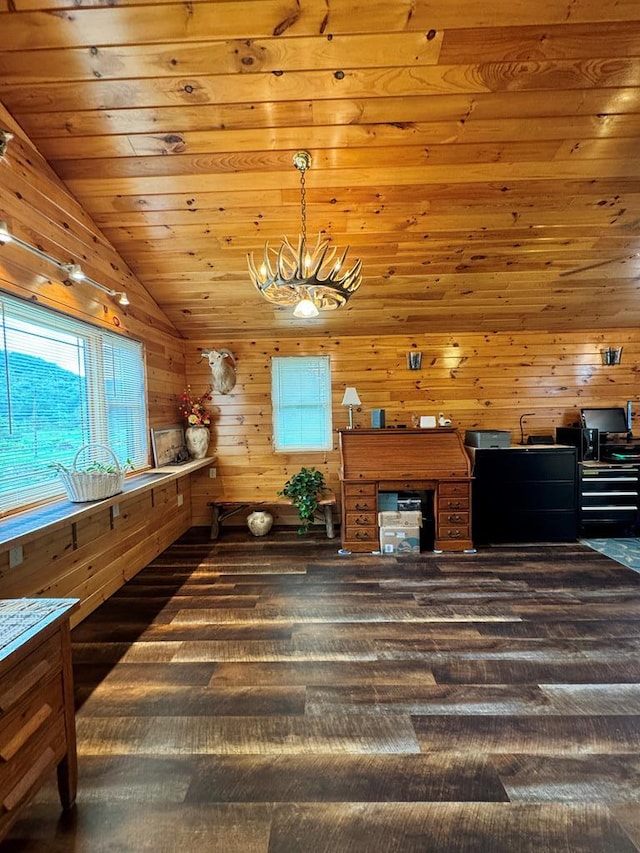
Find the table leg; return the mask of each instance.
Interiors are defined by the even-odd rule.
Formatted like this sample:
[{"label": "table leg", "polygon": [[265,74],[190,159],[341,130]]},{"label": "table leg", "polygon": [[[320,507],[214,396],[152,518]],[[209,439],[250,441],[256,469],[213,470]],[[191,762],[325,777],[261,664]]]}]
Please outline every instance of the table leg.
[{"label": "table leg", "polygon": [[219,506],[214,503],[212,506],[212,518],[210,532],[210,540],[217,540],[219,535],[220,521],[220,514],[221,510]]},{"label": "table leg", "polygon": [[335,538],[334,524],[333,521],[332,506],[326,503],[323,508],[327,538],[331,539]]}]

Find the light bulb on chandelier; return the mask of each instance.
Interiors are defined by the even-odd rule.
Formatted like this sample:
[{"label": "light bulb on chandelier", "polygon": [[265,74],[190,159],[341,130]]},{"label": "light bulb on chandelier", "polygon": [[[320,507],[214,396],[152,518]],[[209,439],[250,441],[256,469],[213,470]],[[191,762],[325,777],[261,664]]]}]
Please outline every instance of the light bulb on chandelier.
[{"label": "light bulb on chandelier", "polygon": [[317,317],[320,311],[333,310],[343,306],[362,283],[362,262],[358,259],[351,268],[343,271],[349,247],[338,258],[336,248],[320,235],[313,250],[308,247],[306,231],[306,193],[305,174],[311,164],[311,155],[306,151],[298,151],[293,158],[293,163],[300,173],[301,228],[296,247],[285,236],[278,250],[272,248],[266,241],[261,264],[257,268],[252,254],[248,254],[248,266],[253,283],[266,300],[280,306],[295,306],[294,315],[299,318]]}]

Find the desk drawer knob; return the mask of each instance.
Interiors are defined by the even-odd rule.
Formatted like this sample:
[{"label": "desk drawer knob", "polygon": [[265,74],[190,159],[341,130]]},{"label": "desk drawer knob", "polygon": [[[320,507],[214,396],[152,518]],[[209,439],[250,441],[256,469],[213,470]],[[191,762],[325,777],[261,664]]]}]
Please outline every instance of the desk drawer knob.
[{"label": "desk drawer knob", "polygon": [[358,511],[368,510],[371,509],[370,505],[366,502],[364,503],[356,503],[354,508]]},{"label": "desk drawer knob", "polygon": [[462,516],[458,513],[452,513],[447,516],[447,520],[451,523],[461,523],[463,520]]},{"label": "desk drawer knob", "polygon": [[450,509],[457,509],[461,507],[461,505],[460,501],[455,501],[449,500],[447,503],[447,507]]},{"label": "desk drawer knob", "polygon": [[449,531],[448,532],[448,537],[451,539],[461,538],[461,531],[458,529],[454,529]]},{"label": "desk drawer knob", "polygon": [[355,538],[361,540],[368,540],[371,538],[370,533],[363,531],[357,531],[355,534]]}]

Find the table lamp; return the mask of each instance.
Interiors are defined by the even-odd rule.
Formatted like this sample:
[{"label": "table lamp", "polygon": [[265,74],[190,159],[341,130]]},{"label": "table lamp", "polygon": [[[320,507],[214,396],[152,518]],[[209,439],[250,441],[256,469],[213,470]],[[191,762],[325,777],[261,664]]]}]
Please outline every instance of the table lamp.
[{"label": "table lamp", "polygon": [[342,401],[342,406],[349,406],[349,424],[348,429],[353,429],[353,407],[361,404],[357,391],[355,387],[346,387]]}]

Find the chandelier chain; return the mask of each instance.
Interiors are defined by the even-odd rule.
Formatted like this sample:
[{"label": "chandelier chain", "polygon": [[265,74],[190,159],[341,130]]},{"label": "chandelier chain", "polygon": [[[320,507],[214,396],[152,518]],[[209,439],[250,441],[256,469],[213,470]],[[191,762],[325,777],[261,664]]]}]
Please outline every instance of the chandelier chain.
[{"label": "chandelier chain", "polygon": [[305,246],[307,245],[306,224],[306,191],[305,170],[301,170],[300,176],[301,190],[301,226],[302,236]]}]

